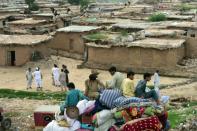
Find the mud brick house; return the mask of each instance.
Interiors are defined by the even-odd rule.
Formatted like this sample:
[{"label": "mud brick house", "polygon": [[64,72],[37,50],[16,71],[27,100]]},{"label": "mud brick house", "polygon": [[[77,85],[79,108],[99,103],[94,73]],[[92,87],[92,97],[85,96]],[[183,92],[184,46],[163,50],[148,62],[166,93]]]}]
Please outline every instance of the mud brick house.
[{"label": "mud brick house", "polygon": [[67,27],[58,29],[54,36],[54,38],[51,42],[50,46],[53,51],[53,53],[64,56],[80,59],[82,59],[84,54],[84,41],[82,37],[87,34],[95,32],[102,29],[102,27],[94,26],[80,26],[72,25]]},{"label": "mud brick house", "polygon": [[48,41],[53,37],[46,35],[0,35],[0,65],[3,66],[20,66],[31,60],[34,60],[35,57],[43,58],[48,56],[50,55],[48,51]]},{"label": "mud brick house", "polygon": [[132,42],[116,43],[107,44],[100,42],[96,42],[86,43],[86,48],[87,46],[86,52],[87,56],[85,66],[88,67],[95,68],[108,69],[110,65],[114,65],[118,67],[118,68],[122,70],[126,70],[127,68],[131,68],[136,71],[139,72],[144,70],[148,71],[154,71],[155,69],[166,70],[170,70],[175,69],[178,62],[182,60],[185,55],[185,50],[184,46],[185,40],[183,39],[171,39],[151,38],[144,38],[146,39],[137,40]]},{"label": "mud brick house", "polygon": [[186,56],[192,58],[197,58],[197,22],[187,22],[183,21],[181,22],[174,22],[168,25],[168,28],[171,29],[179,29],[184,30],[186,31],[185,36],[186,42],[185,47],[186,45],[185,49],[186,47]]},{"label": "mud brick house", "polygon": [[20,20],[9,22],[8,23],[8,29],[5,31],[9,34],[43,34],[55,31],[56,29],[56,25],[52,23],[48,22],[45,20],[37,20],[30,18],[25,18],[27,19]]}]

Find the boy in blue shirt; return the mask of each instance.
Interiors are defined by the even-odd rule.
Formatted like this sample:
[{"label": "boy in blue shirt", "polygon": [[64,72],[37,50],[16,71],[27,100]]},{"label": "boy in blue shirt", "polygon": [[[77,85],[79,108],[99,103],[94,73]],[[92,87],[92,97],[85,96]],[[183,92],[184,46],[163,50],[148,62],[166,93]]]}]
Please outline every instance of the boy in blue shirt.
[{"label": "boy in blue shirt", "polygon": [[76,106],[79,101],[85,99],[89,100],[88,97],[87,97],[79,90],[75,89],[75,87],[74,83],[70,82],[72,83],[68,83],[67,88],[68,86],[68,91],[66,97],[65,103],[63,105],[62,104],[60,108],[61,112],[64,112],[64,110],[67,106],[68,107]]}]

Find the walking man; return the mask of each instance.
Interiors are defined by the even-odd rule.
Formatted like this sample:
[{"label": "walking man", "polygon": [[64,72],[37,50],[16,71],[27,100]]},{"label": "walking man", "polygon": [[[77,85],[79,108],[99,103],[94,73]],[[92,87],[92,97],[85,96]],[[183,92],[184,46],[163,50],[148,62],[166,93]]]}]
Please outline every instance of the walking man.
[{"label": "walking man", "polygon": [[27,72],[26,70],[26,74],[27,86],[27,90],[30,89],[32,89],[32,83],[33,77],[31,69],[32,68],[28,68]]},{"label": "walking man", "polygon": [[69,77],[68,76],[69,72],[66,65],[62,65],[62,68],[64,72],[66,75],[66,82],[68,85],[69,81]]},{"label": "walking man", "polygon": [[42,92],[42,79],[43,77],[39,67],[36,67],[36,69],[34,73],[33,74],[35,80],[36,88],[37,86],[37,91],[41,90]]},{"label": "walking man", "polygon": [[57,87],[60,86],[59,78],[59,74],[60,75],[58,66],[55,64],[54,63],[54,67],[52,69],[52,74],[55,86]]}]

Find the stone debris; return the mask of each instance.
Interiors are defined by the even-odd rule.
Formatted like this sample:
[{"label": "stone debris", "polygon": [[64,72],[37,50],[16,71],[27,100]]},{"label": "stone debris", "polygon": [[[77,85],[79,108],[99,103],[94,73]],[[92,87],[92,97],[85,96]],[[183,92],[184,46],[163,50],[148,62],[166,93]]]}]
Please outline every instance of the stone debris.
[{"label": "stone debris", "polygon": [[197,118],[189,120],[188,119],[185,123],[181,123],[177,129],[180,131],[197,131]]},{"label": "stone debris", "polygon": [[180,65],[186,68],[186,69],[194,67],[197,67],[197,59],[193,59],[189,58],[190,59],[184,59],[178,64]]}]

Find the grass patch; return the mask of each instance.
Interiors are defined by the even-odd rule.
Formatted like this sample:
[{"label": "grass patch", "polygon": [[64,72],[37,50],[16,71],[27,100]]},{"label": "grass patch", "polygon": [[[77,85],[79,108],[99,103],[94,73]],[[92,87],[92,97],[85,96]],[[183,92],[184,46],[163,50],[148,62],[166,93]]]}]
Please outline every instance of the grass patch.
[{"label": "grass patch", "polygon": [[25,99],[23,98],[30,99],[44,100],[48,99],[46,100],[56,100],[61,101],[65,99],[65,94],[67,93],[63,92],[37,92],[21,91],[9,89],[0,89],[0,98],[16,98]]},{"label": "grass patch", "polygon": [[108,38],[107,35],[108,34],[102,33],[93,33],[95,34],[91,34],[84,36],[85,39],[93,41],[99,40],[103,40]]},{"label": "grass patch", "polygon": [[127,37],[128,36],[128,32],[124,30],[122,32],[121,30],[121,35]]},{"label": "grass patch", "polygon": [[21,113],[19,112],[8,112],[4,113],[4,116],[7,117],[17,117],[21,115]]},{"label": "grass patch", "polygon": [[149,16],[148,20],[152,22],[154,22],[165,21],[167,19],[165,14],[163,13],[154,13],[156,14],[151,14],[153,15]]},{"label": "grass patch", "polygon": [[196,103],[197,102],[193,102],[189,105],[193,105],[192,106],[185,108],[177,109],[173,109],[169,110],[168,115],[169,121],[170,119],[171,128],[176,128],[179,124],[184,122],[188,119],[190,119],[196,117],[197,117],[197,112],[196,107],[193,106],[197,106]]}]

